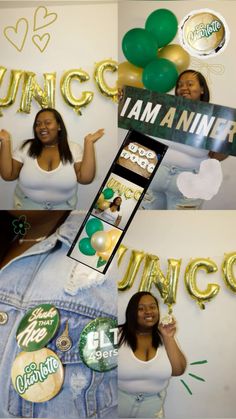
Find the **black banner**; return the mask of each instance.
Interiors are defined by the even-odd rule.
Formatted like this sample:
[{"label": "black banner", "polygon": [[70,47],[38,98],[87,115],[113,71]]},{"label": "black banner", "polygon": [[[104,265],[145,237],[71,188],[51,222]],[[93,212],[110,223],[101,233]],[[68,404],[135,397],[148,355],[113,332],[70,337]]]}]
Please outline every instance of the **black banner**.
[{"label": "black banner", "polygon": [[119,105],[118,127],[126,129],[134,129],[140,132],[154,136],[199,148],[236,156],[236,109],[195,100],[188,99],[178,96],[158,93],[129,86],[124,87],[124,93]]}]

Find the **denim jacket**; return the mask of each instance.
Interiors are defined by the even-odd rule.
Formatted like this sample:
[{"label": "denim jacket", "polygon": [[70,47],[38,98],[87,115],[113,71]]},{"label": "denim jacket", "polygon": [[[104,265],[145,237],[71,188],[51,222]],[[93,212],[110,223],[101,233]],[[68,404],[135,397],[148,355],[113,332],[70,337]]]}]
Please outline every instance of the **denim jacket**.
[{"label": "denim jacket", "polygon": [[[8,314],[8,321],[0,326],[0,417],[22,417],[31,418],[35,417],[52,418],[112,418],[116,418],[117,378],[117,369],[102,373],[93,371],[84,364],[80,358],[78,343],[81,331],[92,320],[98,317],[105,317],[116,318],[116,285],[111,273],[113,268],[109,269],[105,276],[84,266],[66,256],[83,218],[80,214],[75,212],[70,214],[66,221],[55,233],[45,240],[33,246],[23,254],[8,263],[0,272],[0,311]],[[63,364],[65,376],[61,391],[51,400],[41,403],[28,402],[19,396],[14,389],[11,382],[11,367],[16,356],[20,351],[16,342],[16,330],[22,318],[29,309],[43,303],[49,303],[56,306],[60,314],[60,327],[52,341],[46,346],[56,352]],[[55,342],[65,329],[65,325],[68,320],[69,334],[74,345],[68,352],[62,352],[56,347]]]}]

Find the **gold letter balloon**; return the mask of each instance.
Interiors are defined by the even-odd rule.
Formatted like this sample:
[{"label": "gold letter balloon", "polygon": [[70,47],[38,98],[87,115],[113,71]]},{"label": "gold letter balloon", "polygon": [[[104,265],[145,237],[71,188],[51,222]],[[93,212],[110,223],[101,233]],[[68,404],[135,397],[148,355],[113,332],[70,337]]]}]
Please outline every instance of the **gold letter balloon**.
[{"label": "gold letter balloon", "polygon": [[169,315],[172,311],[172,305],[176,303],[177,288],[180,270],[181,260],[172,259],[168,259],[168,268],[166,278],[161,270],[159,264],[159,259],[157,256],[146,254],[145,264],[139,288],[139,291],[150,291],[153,284],[157,287],[164,302],[164,304],[168,304],[168,309]]},{"label": "gold letter balloon", "polygon": [[[12,105],[15,101],[18,88],[21,77],[22,77],[23,71],[19,70],[11,70],[9,84],[6,96],[4,98],[0,98],[0,116],[2,116],[1,108],[6,108]],[[5,74],[7,70],[6,68],[1,66],[0,69],[0,87],[2,84],[2,82]]]},{"label": "gold letter balloon", "polygon": [[236,261],[236,253],[234,252],[235,253],[230,253],[225,255],[225,258],[223,262],[222,267],[223,276],[225,283],[229,289],[235,293],[236,293],[236,279],[234,273],[234,268]]},{"label": "gold letter balloon", "polygon": [[110,98],[115,102],[119,101],[118,100],[118,89],[115,87],[110,87],[105,80],[105,72],[109,71],[110,72],[116,72],[118,68],[118,63],[112,60],[103,60],[103,61],[96,63],[94,74],[94,78],[101,93],[106,97]]},{"label": "gold letter balloon", "polygon": [[55,91],[56,77],[56,73],[47,73],[43,74],[44,78],[44,90],[39,86],[36,81],[36,74],[32,72],[25,72],[24,75],[23,91],[20,105],[19,112],[30,113],[32,100],[34,98],[40,104],[41,108],[55,107]]},{"label": "gold letter balloon", "polygon": [[64,73],[63,77],[62,75],[60,86],[61,86],[61,92],[64,99],[67,104],[73,108],[75,112],[79,115],[81,115],[81,108],[86,106],[92,101],[93,97],[93,92],[90,91],[86,91],[82,92],[82,94],[80,98],[75,98],[71,90],[71,84],[73,80],[77,80],[81,83],[89,80],[89,75],[84,71],[80,69],[73,69]]},{"label": "gold letter balloon", "polygon": [[205,302],[211,301],[218,293],[221,287],[217,284],[211,283],[213,284],[207,284],[207,288],[203,291],[198,288],[197,283],[197,275],[199,270],[203,270],[209,273],[217,272],[218,269],[216,263],[212,260],[208,258],[198,258],[193,260],[187,265],[185,273],[185,284],[188,292],[191,297],[196,300],[198,304],[201,309],[205,309]]}]

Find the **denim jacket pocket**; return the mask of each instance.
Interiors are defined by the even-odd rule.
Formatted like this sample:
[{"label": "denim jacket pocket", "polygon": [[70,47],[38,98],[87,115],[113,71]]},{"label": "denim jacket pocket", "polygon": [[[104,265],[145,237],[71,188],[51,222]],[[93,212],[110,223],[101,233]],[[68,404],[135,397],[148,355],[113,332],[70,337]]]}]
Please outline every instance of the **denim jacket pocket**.
[{"label": "denim jacket pocket", "polygon": [[[87,367],[81,360],[79,352],[79,337],[84,327],[94,318],[83,313],[66,308],[67,303],[62,303],[63,308],[59,308],[60,316],[60,326],[58,331],[53,339],[47,346],[57,354],[63,364],[64,370],[64,383],[59,393],[52,399],[43,403],[32,403],[20,398],[10,384],[9,399],[9,413],[14,416],[31,418],[36,417],[46,417],[63,419],[94,418],[113,418],[117,417],[115,411],[117,403],[117,371],[116,369],[102,373],[96,372]],[[67,323],[68,325],[68,335],[72,342],[72,347],[67,351],[61,351],[56,342],[58,337],[62,335],[65,331]]]}]

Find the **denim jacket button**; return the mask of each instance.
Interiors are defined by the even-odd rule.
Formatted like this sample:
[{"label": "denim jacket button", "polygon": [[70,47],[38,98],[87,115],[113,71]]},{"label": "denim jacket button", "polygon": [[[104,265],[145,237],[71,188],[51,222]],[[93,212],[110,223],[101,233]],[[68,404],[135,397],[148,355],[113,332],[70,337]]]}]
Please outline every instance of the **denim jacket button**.
[{"label": "denim jacket button", "polygon": [[8,321],[8,314],[6,312],[0,311],[0,325],[5,325]]}]

